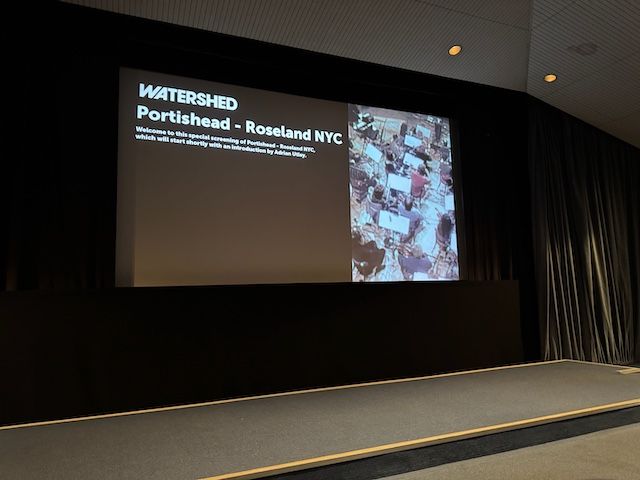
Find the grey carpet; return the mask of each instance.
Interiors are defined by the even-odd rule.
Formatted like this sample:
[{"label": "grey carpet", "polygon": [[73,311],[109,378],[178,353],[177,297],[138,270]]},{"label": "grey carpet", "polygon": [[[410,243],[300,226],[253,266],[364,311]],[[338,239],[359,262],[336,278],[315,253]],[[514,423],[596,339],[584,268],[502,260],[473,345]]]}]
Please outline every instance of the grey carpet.
[{"label": "grey carpet", "polygon": [[522,480],[640,480],[640,425],[634,424],[523,449],[448,464],[406,474],[383,477],[387,480],[497,480],[501,479]]},{"label": "grey carpet", "polygon": [[51,479],[192,479],[312,457],[578,409],[640,397],[640,375],[619,375],[614,367],[570,362],[563,362],[434,379],[245,401],[220,405],[39,427],[0,431],[0,478],[7,480],[44,478]]}]

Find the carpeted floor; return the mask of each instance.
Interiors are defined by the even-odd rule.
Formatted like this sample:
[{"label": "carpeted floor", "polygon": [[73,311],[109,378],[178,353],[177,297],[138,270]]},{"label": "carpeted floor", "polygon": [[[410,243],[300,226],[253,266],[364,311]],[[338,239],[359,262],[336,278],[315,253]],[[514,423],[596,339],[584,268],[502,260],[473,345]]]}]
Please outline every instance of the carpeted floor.
[{"label": "carpeted floor", "polygon": [[56,479],[134,479],[149,478],[178,479],[199,478],[448,433],[640,398],[640,377],[636,375],[619,375],[616,367],[572,362],[559,362],[429,379],[274,397],[175,410],[17,429],[0,430],[0,476],[3,480]]},{"label": "carpeted floor", "polygon": [[406,474],[384,477],[385,480],[558,480],[640,480],[640,424],[634,424],[531,447],[439,466]]}]

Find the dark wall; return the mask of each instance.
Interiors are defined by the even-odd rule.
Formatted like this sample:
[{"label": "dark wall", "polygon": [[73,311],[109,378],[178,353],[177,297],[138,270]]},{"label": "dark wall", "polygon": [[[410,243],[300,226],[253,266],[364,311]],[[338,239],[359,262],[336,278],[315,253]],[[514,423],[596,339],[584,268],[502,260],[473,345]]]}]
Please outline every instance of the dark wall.
[{"label": "dark wall", "polygon": [[[8,371],[21,396],[12,396],[14,418],[47,418],[161,403],[172,403],[298,387],[293,378],[309,386],[503,363],[517,359],[511,355],[488,357],[495,345],[473,329],[483,324],[493,341],[512,342],[510,349],[520,348],[512,334],[521,331],[525,359],[539,359],[538,333],[532,256],[527,151],[526,94],[133,18],[51,1],[30,17],[29,44],[16,37],[13,47],[16,82],[9,100],[11,120],[6,136],[22,148],[17,161],[2,164],[7,189],[2,189],[8,234],[0,239],[0,289],[23,292],[22,310],[4,310],[0,318],[2,340],[12,355],[4,354],[3,374]],[[280,323],[281,307],[270,300],[252,324],[237,323],[226,315],[209,315],[210,305],[189,317],[180,310],[192,311],[189,303],[169,291],[161,309],[149,310],[164,317],[144,316],[143,302],[126,303],[133,293],[113,293],[115,255],[118,73],[121,65],[319,98],[448,116],[457,125],[458,137],[455,168],[463,199],[459,221],[462,274],[469,280],[519,280],[521,317],[502,316],[499,325],[486,313],[486,323],[476,324],[475,304],[484,300],[483,294],[457,297],[466,284],[328,287],[311,308],[297,309],[296,323]],[[397,346],[412,345],[392,369],[376,362],[371,351],[358,362],[362,336],[371,327],[348,289],[395,288],[394,297],[421,298],[428,289],[450,299],[452,312],[426,323],[412,311],[398,319],[389,313],[371,330]],[[264,350],[248,364],[233,351],[224,371],[214,369],[215,342],[233,344],[246,334],[247,346],[270,345],[269,352],[296,345],[300,335],[316,331],[328,319],[314,315],[328,305],[334,308],[330,322],[307,358],[313,362],[294,366],[287,384],[271,382],[266,366],[283,367]],[[322,349],[343,328],[349,333],[330,352],[351,352],[350,361],[330,359]],[[512,292],[486,296],[499,311],[512,311]],[[169,372],[174,389],[150,400],[145,389],[161,388],[163,372]],[[51,291],[86,291],[93,288],[99,291],[65,303]],[[118,372],[146,361],[152,362],[119,384]],[[245,373],[252,367],[267,380],[244,383]],[[439,346],[421,352],[421,338],[439,338]],[[223,391],[217,389],[213,371],[222,376]],[[151,335],[158,340],[151,348],[144,343]],[[327,366],[344,376],[331,378]],[[45,397],[52,397],[51,411],[45,405]],[[184,359],[184,363],[171,363],[169,359]],[[447,356],[434,355],[445,348]],[[458,335],[469,335],[461,344]],[[55,315],[43,315],[50,307]]]},{"label": "dark wall", "polygon": [[7,214],[9,231],[0,254],[0,287],[6,290],[106,288],[114,286],[118,71],[121,65],[327,99],[449,116],[457,126],[459,137],[455,154],[458,191],[463,197],[458,224],[462,277],[473,280],[518,279],[522,285],[522,324],[527,358],[534,359],[539,355],[533,272],[527,162],[526,94],[192,29],[53,2],[32,15],[30,37],[37,42],[15,45],[18,80],[16,87],[14,117],[9,135],[25,149],[20,162],[8,162]]},{"label": "dark wall", "polygon": [[446,371],[461,370],[520,362],[523,357],[520,339],[517,281],[392,284],[312,284],[206,287],[107,289],[83,292],[16,292],[0,294],[0,366],[3,373],[0,389],[0,424],[31,421],[127,410],[373,380],[417,376]]}]

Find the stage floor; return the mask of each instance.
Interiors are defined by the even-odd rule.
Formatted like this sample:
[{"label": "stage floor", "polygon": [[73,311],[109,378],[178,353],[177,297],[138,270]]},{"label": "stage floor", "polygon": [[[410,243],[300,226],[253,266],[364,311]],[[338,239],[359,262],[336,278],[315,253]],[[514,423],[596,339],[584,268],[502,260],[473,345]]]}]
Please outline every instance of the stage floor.
[{"label": "stage floor", "polygon": [[368,384],[290,393],[73,420],[0,428],[0,479],[142,479],[252,478],[497,432],[640,405],[640,374],[620,374],[621,367],[572,361],[555,361]]}]

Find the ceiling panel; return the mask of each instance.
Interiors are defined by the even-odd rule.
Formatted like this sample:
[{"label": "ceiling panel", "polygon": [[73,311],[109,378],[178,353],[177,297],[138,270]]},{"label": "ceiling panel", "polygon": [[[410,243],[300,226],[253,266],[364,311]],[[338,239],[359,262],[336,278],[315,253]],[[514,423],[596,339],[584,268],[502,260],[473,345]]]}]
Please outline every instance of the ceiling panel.
[{"label": "ceiling panel", "polygon": [[573,4],[578,0],[536,0],[532,2],[532,14],[531,25],[535,28]]},{"label": "ceiling panel", "polygon": [[[555,2],[535,0],[532,15],[531,48],[529,58],[527,92],[596,126],[607,125],[607,131],[635,145],[640,147],[640,123],[634,127],[616,120],[629,115],[640,107],[640,2],[627,0],[576,0],[554,10],[547,8]],[[550,85],[542,80],[544,75],[551,72],[557,74],[558,80]]]},{"label": "ceiling panel", "polygon": [[[532,75],[539,73],[541,67],[550,71],[563,70],[558,82],[543,91],[552,92],[606,68],[629,55],[629,36],[631,31],[640,32],[640,25],[633,22],[616,22],[616,16],[623,16],[620,12],[613,9],[603,0],[585,0],[576,2],[538,27],[534,27],[531,33],[531,49],[529,59],[530,70],[529,77],[533,80]],[[538,81],[532,81],[532,88],[539,85]],[[536,94],[544,92],[536,90]]]},{"label": "ceiling panel", "polygon": [[[526,85],[530,0],[498,0],[494,3],[483,0],[349,0],[195,0],[179,2],[138,1],[72,0],[68,2],[115,12],[325,53],[516,90],[524,90]],[[455,59],[448,56],[447,50],[454,43],[463,44],[464,52]]]},{"label": "ceiling panel", "polygon": [[[585,77],[563,88],[552,92],[545,95],[545,100],[557,106],[562,102],[566,105],[575,104],[584,104],[590,106],[594,111],[598,112],[605,118],[612,120],[629,115],[640,108],[640,95],[634,95],[634,92],[640,92],[640,78],[638,65],[640,61],[640,51],[614,63],[605,68],[599,69],[591,75]],[[569,110],[571,106],[566,106],[568,113],[575,113]],[[599,123],[595,118],[593,123]]]},{"label": "ceiling panel", "polygon": [[[68,2],[134,16],[360,60],[515,90],[524,91],[603,129],[640,147],[640,124],[631,125],[621,118],[631,118],[640,106],[640,0],[273,0],[138,0],[68,0]],[[447,56],[447,50],[454,42],[463,45],[463,52],[457,57]],[[558,80],[550,85],[543,81],[544,75],[551,72],[558,74]]]},{"label": "ceiling panel", "polygon": [[635,145],[640,147],[640,142],[638,142],[638,131],[640,124],[640,110],[638,110],[629,115],[610,122],[598,125],[599,128],[621,138],[628,138],[632,144],[635,143],[631,140],[635,139],[636,141]]},{"label": "ceiling panel", "polygon": [[528,31],[529,27],[531,6],[529,1],[497,0],[488,1],[484,0],[468,1],[470,0],[416,0],[422,3],[439,7],[466,14],[481,19],[517,27]]}]

